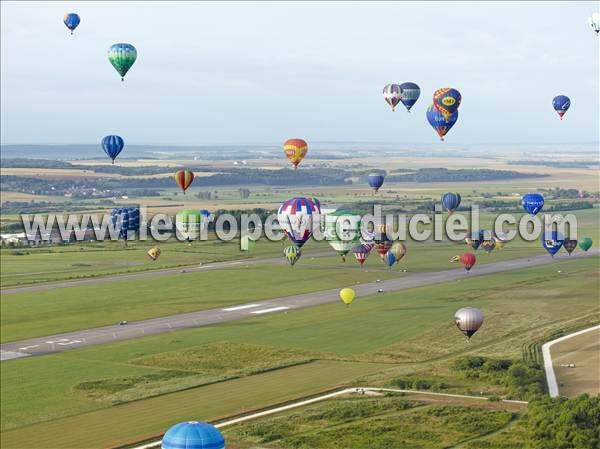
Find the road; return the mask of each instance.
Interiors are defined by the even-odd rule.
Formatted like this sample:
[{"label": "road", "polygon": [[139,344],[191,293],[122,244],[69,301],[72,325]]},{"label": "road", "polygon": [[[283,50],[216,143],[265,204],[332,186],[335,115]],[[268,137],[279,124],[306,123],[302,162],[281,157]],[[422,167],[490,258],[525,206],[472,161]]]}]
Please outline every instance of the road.
[{"label": "road", "polygon": [[[566,347],[556,355],[555,359],[552,358],[551,349],[554,345],[559,344],[571,339],[588,333],[600,331],[600,324],[592,327],[569,334],[546,343],[542,347],[542,352],[548,387],[550,397],[559,397],[559,388],[556,377],[555,371],[562,371],[563,378],[568,378],[573,383],[571,390],[577,390],[572,394],[566,396],[575,396],[579,394],[588,393],[592,395],[598,394],[598,348],[600,340],[597,335],[592,335],[589,341],[575,343]],[[570,373],[568,370],[577,370],[580,372]],[[564,367],[560,365],[570,365],[574,364],[573,368],[568,366]],[[573,363],[576,358],[578,363]]]},{"label": "road", "polygon": [[[62,352],[73,349],[97,345],[186,329],[207,326],[296,309],[306,308],[339,301],[338,295],[339,288],[286,297],[282,297],[246,304],[162,317],[121,325],[114,325],[6,343],[0,346],[0,360],[4,361],[18,358]],[[546,265],[560,261],[573,260],[585,257],[598,256],[600,252],[596,250],[570,255],[557,255],[553,258],[547,255],[542,255],[533,257],[493,263],[475,267],[469,274],[461,268],[436,272],[399,273],[399,278],[353,286],[357,294],[358,298],[376,294],[380,288],[385,292],[397,291],[518,269]]]}]

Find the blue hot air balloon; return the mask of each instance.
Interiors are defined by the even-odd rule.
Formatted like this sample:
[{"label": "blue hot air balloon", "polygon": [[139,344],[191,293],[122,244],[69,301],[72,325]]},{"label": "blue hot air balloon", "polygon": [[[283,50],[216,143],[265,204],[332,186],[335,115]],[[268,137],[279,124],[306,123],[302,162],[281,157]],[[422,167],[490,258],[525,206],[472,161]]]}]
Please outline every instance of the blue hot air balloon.
[{"label": "blue hot air balloon", "polygon": [[164,435],[161,442],[161,449],[225,449],[225,442],[223,436],[217,428],[205,422],[189,421],[177,424],[170,428]]},{"label": "blue hot air balloon", "polygon": [[128,233],[130,231],[134,234],[139,232],[140,222],[140,212],[138,208],[128,207],[113,208],[110,214],[112,223],[117,229],[120,238],[127,239]]},{"label": "blue hot air balloon", "polygon": [[384,254],[383,260],[385,264],[389,267],[392,267],[396,262],[396,258],[394,254],[393,254],[389,249],[385,255]]},{"label": "blue hot air balloon", "polygon": [[64,23],[69,30],[71,31],[72,36],[73,32],[80,22],[80,18],[78,14],[74,13],[69,13],[65,15],[63,19]]},{"label": "blue hot air balloon", "polygon": [[541,194],[535,193],[528,193],[522,197],[522,202],[521,200],[522,205],[526,212],[532,215],[536,215],[540,211],[541,211],[544,205],[544,198]]},{"label": "blue hot air balloon", "polygon": [[452,214],[453,211],[457,209],[461,202],[461,197],[459,193],[447,192],[442,195],[441,201],[444,207]]},{"label": "blue hot air balloon", "polygon": [[400,85],[402,94],[401,95],[401,101],[409,112],[412,107],[417,101],[420,95],[420,89],[418,85],[412,82],[406,82]]},{"label": "blue hot air balloon", "polygon": [[445,136],[449,130],[453,127],[456,122],[458,118],[458,109],[451,114],[449,118],[445,118],[445,116],[432,104],[427,110],[426,115],[428,120],[430,124],[438,134],[441,140],[443,141]]},{"label": "blue hot air balloon", "polygon": [[570,98],[564,95],[560,95],[553,98],[552,103],[554,109],[558,114],[561,120],[569,108],[571,103]]},{"label": "blue hot air balloon", "polygon": [[383,173],[372,173],[368,175],[368,177],[367,181],[369,185],[374,191],[375,192],[377,192],[384,182],[385,176]]},{"label": "blue hot air balloon", "polygon": [[564,236],[560,232],[556,231],[547,231],[542,236],[542,245],[548,252],[553,257],[560,249],[563,245],[564,241]]},{"label": "blue hot air balloon", "polygon": [[120,136],[114,135],[108,135],[103,138],[101,144],[104,151],[111,159],[113,164],[115,159],[120,153],[123,149],[124,145],[124,140]]}]

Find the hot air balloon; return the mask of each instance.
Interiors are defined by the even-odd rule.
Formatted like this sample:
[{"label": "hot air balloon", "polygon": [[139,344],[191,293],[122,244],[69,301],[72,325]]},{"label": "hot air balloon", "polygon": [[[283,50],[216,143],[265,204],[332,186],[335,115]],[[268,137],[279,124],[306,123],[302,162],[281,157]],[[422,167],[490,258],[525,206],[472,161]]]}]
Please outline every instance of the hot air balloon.
[{"label": "hot air balloon", "polygon": [[466,244],[470,246],[475,250],[477,250],[485,239],[485,231],[481,230],[479,230],[476,236],[471,235],[471,237],[469,237],[465,238],[465,240]]},{"label": "hot air balloon", "polygon": [[63,21],[66,26],[70,31],[70,32],[72,36],[73,32],[77,27],[80,23],[80,18],[78,14],[74,13],[68,13],[64,15]]},{"label": "hot air balloon", "polygon": [[355,292],[353,289],[349,288],[344,288],[339,291],[339,296],[342,302],[347,306],[349,306],[353,301],[355,297]]},{"label": "hot air balloon", "polygon": [[494,239],[490,239],[488,240],[483,240],[480,245],[480,246],[488,255],[495,249],[496,245],[496,241]]},{"label": "hot air balloon", "polygon": [[440,88],[435,91],[433,95],[433,104],[437,110],[439,110],[443,117],[448,121],[458,109],[461,103],[462,98],[460,92],[453,88]]},{"label": "hot air balloon", "polygon": [[120,136],[116,135],[109,135],[102,138],[101,145],[104,151],[111,159],[113,164],[116,157],[120,154],[124,147],[124,140]]},{"label": "hot air balloon", "polygon": [[461,195],[458,193],[446,192],[441,196],[442,205],[452,214],[459,206],[461,202]]},{"label": "hot air balloon", "polygon": [[541,194],[535,193],[527,193],[522,198],[521,203],[526,212],[532,215],[536,215],[540,211],[541,211],[544,205],[544,198]]},{"label": "hot air balloon", "polygon": [[420,95],[420,89],[418,85],[412,82],[405,82],[400,85],[401,91],[401,100],[409,113],[414,105],[418,99]]},{"label": "hot air balloon", "polygon": [[397,264],[403,258],[406,253],[407,249],[405,245],[401,242],[398,241],[393,243],[390,249],[395,258]]},{"label": "hot air balloon", "polygon": [[155,247],[148,249],[147,255],[154,261],[156,261],[159,256],[160,256],[161,252],[160,248],[156,247]]},{"label": "hot air balloon", "polygon": [[542,245],[546,250],[552,257],[559,251],[562,246],[564,241],[564,237],[557,231],[546,231],[542,236]]},{"label": "hot air balloon", "polygon": [[179,224],[181,232],[187,234],[187,241],[195,240],[210,218],[210,212],[207,210],[185,209],[178,212],[176,218],[176,223]]},{"label": "hot air balloon", "polygon": [[584,251],[587,252],[591,247],[593,243],[591,238],[587,237],[585,237],[581,239],[579,243],[579,247]]},{"label": "hot air balloon", "polygon": [[456,122],[458,118],[458,111],[456,111],[447,119],[443,116],[441,112],[432,105],[430,105],[426,113],[427,118],[430,124],[438,134],[441,140],[443,141],[445,136],[449,130],[453,127]]},{"label": "hot air balloon", "polygon": [[361,236],[360,243],[364,245],[371,251],[375,244],[375,232],[372,232],[366,229],[362,229],[361,232]]},{"label": "hot air balloon", "polygon": [[355,257],[358,262],[361,266],[362,267],[366,261],[370,253],[371,248],[366,245],[362,244],[360,244],[355,246],[352,250]]},{"label": "hot air balloon", "polygon": [[242,251],[246,251],[250,252],[254,249],[255,245],[255,241],[252,239],[247,235],[241,237],[240,244],[240,248]]},{"label": "hot air balloon", "polygon": [[388,228],[384,223],[379,226],[379,231],[375,235],[374,239],[375,245],[375,249],[381,258],[382,260],[391,247],[393,243],[391,239],[387,236]]},{"label": "hot air balloon", "polygon": [[185,195],[186,190],[190,187],[194,179],[194,175],[192,171],[186,170],[179,170],[174,174],[175,181],[179,187]]},{"label": "hot air balloon", "polygon": [[354,213],[346,210],[339,210],[334,212],[326,214],[324,220],[324,235],[326,240],[330,245],[341,257],[343,262],[345,262],[345,257],[355,244],[360,240],[361,234],[360,230],[361,226],[361,219],[360,215]]},{"label": "hot air balloon", "polygon": [[369,186],[374,190],[375,194],[383,184],[384,183],[385,175],[384,173],[380,173],[376,172],[368,175],[368,179],[367,179]]},{"label": "hot air balloon", "polygon": [[596,12],[591,15],[588,20],[590,25],[597,35],[600,33],[600,13]]},{"label": "hot air balloon", "polygon": [[111,64],[121,76],[121,80],[124,81],[124,77],[136,61],[137,57],[137,50],[133,45],[126,43],[118,43],[111,46],[108,51],[108,59]]},{"label": "hot air balloon", "polygon": [[303,246],[312,234],[313,228],[320,225],[320,217],[321,213],[319,201],[312,198],[296,197],[283,202],[279,208],[277,215],[279,224],[284,230],[291,241],[299,248]]},{"label": "hot air balloon", "polygon": [[300,250],[297,246],[291,245],[293,246],[287,246],[284,250],[283,252],[284,256],[290,265],[293,267],[297,261],[298,261],[301,256],[301,252]]},{"label": "hot air balloon", "polygon": [[461,263],[464,267],[467,272],[469,272],[471,268],[475,265],[476,261],[476,256],[472,253],[465,253],[460,256],[460,261]]},{"label": "hot air balloon", "polygon": [[170,428],[164,435],[161,442],[161,449],[225,449],[225,442],[223,437],[217,428],[205,422],[191,421],[180,423]]},{"label": "hot air balloon", "polygon": [[402,96],[402,88],[397,84],[387,84],[383,89],[383,96],[385,101],[391,106],[393,111],[395,111],[395,108],[401,100]]},{"label": "hot air balloon", "polygon": [[283,147],[285,154],[296,170],[299,163],[303,160],[306,155],[308,150],[308,146],[307,142],[302,139],[297,138],[293,138],[286,141]]},{"label": "hot air balloon", "polygon": [[121,207],[112,209],[110,215],[112,224],[118,232],[120,238],[127,239],[128,233],[135,235],[135,233],[139,232],[140,220],[140,212],[138,208],[130,207]]},{"label": "hot air balloon", "polygon": [[569,255],[576,249],[578,242],[578,241],[573,239],[565,238],[563,245],[565,249]]},{"label": "hot air balloon", "polygon": [[383,260],[386,265],[391,268],[396,262],[396,258],[392,252],[391,251],[387,251],[387,253],[383,256]]},{"label": "hot air balloon", "polygon": [[483,322],[483,314],[479,309],[471,307],[460,308],[455,314],[454,317],[455,323],[458,328],[466,337],[470,339],[478,330],[482,326]]},{"label": "hot air balloon", "polygon": [[552,103],[554,109],[558,114],[561,120],[569,108],[571,103],[569,97],[562,95],[560,95],[553,98]]}]

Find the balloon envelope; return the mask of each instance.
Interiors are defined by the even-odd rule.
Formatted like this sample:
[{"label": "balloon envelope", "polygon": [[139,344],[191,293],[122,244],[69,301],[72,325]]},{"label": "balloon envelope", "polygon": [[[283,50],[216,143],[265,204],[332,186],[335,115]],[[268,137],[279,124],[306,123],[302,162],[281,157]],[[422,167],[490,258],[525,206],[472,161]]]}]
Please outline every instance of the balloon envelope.
[{"label": "balloon envelope", "polygon": [[572,239],[568,239],[566,238],[563,243],[563,245],[568,254],[570,254],[576,249],[578,242],[577,240]]},{"label": "balloon envelope", "polygon": [[147,253],[150,258],[154,261],[160,256],[161,252],[160,248],[156,247],[152,247],[154,248],[150,248]]},{"label": "balloon envelope", "polygon": [[420,95],[420,89],[418,85],[412,82],[405,82],[400,85],[401,91],[401,100],[403,104],[409,112],[414,105],[418,99]]},{"label": "balloon envelope", "polygon": [[460,92],[453,88],[440,88],[435,91],[433,95],[433,103],[436,109],[440,111],[444,118],[447,120],[457,111],[461,103],[462,98]]},{"label": "balloon envelope", "polygon": [[393,243],[390,249],[390,250],[395,257],[396,259],[396,263],[397,263],[403,258],[406,253],[407,249],[405,245],[401,242],[397,242],[399,241]]},{"label": "balloon envelope", "polygon": [[437,133],[441,140],[443,141],[445,136],[448,132],[454,125],[458,118],[458,111],[455,111],[451,116],[447,118],[443,116],[441,112],[432,105],[430,105],[426,113],[427,119],[431,125]]},{"label": "balloon envelope", "polygon": [[135,235],[139,230],[139,226],[140,212],[138,208],[128,207],[112,208],[110,215],[112,224],[117,231],[120,238],[127,239],[129,233]]},{"label": "balloon envelope", "polygon": [[339,295],[340,298],[344,304],[349,305],[351,304],[355,297],[355,292],[353,289],[349,288],[344,288],[340,290]]},{"label": "balloon envelope", "polygon": [[464,267],[466,271],[470,271],[471,268],[475,265],[476,261],[476,257],[474,254],[470,253],[465,253],[460,256],[460,261],[461,263]]},{"label": "balloon envelope", "polygon": [[161,445],[161,449],[225,449],[225,442],[221,433],[213,426],[207,423],[194,421],[190,421],[177,424],[169,429],[162,438]]},{"label": "balloon envelope", "polygon": [[444,207],[451,213],[458,208],[461,202],[461,197],[459,193],[447,192],[442,195],[441,201]]},{"label": "balloon envelope", "polygon": [[363,244],[359,244],[354,247],[352,251],[358,263],[362,266],[363,266],[370,253],[371,248],[367,245]]},{"label": "balloon envelope", "polygon": [[384,255],[383,259],[385,264],[389,267],[393,266],[396,262],[396,259],[394,255],[391,251],[389,251]]},{"label": "balloon envelope", "polygon": [[69,13],[64,15],[63,21],[66,27],[70,30],[72,35],[75,29],[80,23],[80,18],[78,14],[74,13]]},{"label": "balloon envelope", "polygon": [[552,103],[554,109],[558,114],[561,120],[569,108],[571,104],[570,98],[564,95],[560,95],[553,98]]},{"label": "balloon envelope", "polygon": [[179,187],[184,193],[189,188],[192,183],[194,179],[194,175],[192,171],[186,170],[180,170],[175,173],[174,177],[175,181]]},{"label": "balloon envelope", "polygon": [[372,173],[368,175],[368,177],[367,181],[370,187],[376,192],[377,192],[382,185],[383,185],[385,177],[385,175],[381,173]]},{"label": "balloon envelope", "polygon": [[114,163],[115,158],[120,154],[124,147],[124,140],[120,136],[116,135],[109,135],[102,138],[101,145],[104,151],[109,157],[112,161]]},{"label": "balloon envelope", "polygon": [[279,224],[293,243],[300,248],[306,243],[312,234],[313,228],[320,225],[320,219],[321,211],[319,201],[313,198],[301,197],[296,197],[283,202],[278,210],[277,216]]},{"label": "balloon envelope", "polygon": [[467,338],[471,338],[477,331],[483,323],[483,314],[479,309],[471,307],[466,307],[460,309],[455,313],[454,318],[456,325]]},{"label": "balloon envelope", "polygon": [[108,59],[111,64],[120,75],[122,81],[124,81],[124,77],[136,61],[137,57],[137,50],[133,45],[126,43],[113,44],[109,49],[108,54]]},{"label": "balloon envelope", "polygon": [[298,164],[303,160],[307,153],[308,149],[308,145],[306,141],[302,139],[297,138],[293,138],[286,141],[283,147],[285,155],[295,168],[297,168]]},{"label": "balloon envelope", "polygon": [[544,205],[544,198],[541,194],[537,193],[528,193],[522,197],[521,203],[526,212],[532,215],[536,215],[540,211],[541,211]]},{"label": "balloon envelope", "polygon": [[301,256],[301,252],[299,248],[296,246],[289,246],[285,248],[283,252],[284,256],[288,262],[291,266],[294,266]]},{"label": "balloon envelope", "polygon": [[397,105],[401,100],[402,96],[402,90],[399,84],[387,84],[383,89],[383,95],[384,99],[392,108],[393,111]]},{"label": "balloon envelope", "polygon": [[581,239],[579,243],[579,247],[584,251],[588,251],[591,247],[593,243],[591,238],[587,237],[585,237]]},{"label": "balloon envelope", "polygon": [[564,237],[560,232],[556,231],[547,231],[542,236],[542,245],[551,256],[553,256],[559,251],[562,246],[564,242]]},{"label": "balloon envelope", "polygon": [[326,240],[330,245],[341,257],[345,263],[345,257],[352,248],[361,238],[361,216],[355,213],[347,210],[338,210],[324,215],[324,236]]}]

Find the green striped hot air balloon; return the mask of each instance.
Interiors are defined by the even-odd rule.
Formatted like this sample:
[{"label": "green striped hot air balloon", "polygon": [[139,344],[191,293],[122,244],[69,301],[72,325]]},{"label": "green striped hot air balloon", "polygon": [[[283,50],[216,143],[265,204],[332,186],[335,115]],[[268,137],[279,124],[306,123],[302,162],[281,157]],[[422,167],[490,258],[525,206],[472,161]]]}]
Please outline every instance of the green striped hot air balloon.
[{"label": "green striped hot air balloon", "polygon": [[361,216],[355,213],[347,210],[338,210],[331,213],[327,213],[324,217],[324,235],[326,240],[330,245],[341,257],[343,262],[345,262],[345,257],[360,240],[361,234]]},{"label": "green striped hot air balloon", "polygon": [[137,58],[137,50],[133,45],[125,43],[113,44],[109,49],[108,54],[108,59],[111,64],[121,76],[121,80],[124,81],[124,77],[135,62]]}]

